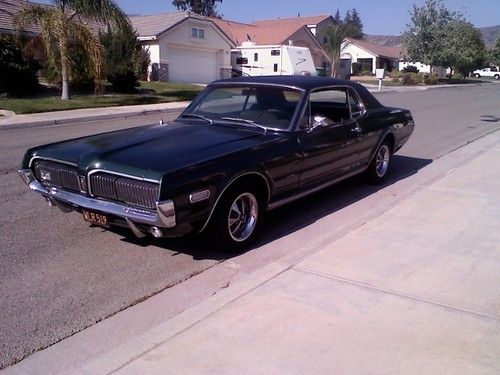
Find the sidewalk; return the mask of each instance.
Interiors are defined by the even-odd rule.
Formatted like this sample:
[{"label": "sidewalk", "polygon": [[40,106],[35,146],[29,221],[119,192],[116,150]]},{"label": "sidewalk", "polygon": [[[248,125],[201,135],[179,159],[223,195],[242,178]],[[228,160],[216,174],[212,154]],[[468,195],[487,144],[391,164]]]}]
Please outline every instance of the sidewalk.
[{"label": "sidewalk", "polygon": [[185,108],[190,102],[173,102],[171,103],[166,103],[113,107],[93,108],[48,112],[16,115],[12,113],[5,116],[0,116],[0,129],[5,129],[15,127],[24,127],[76,123],[86,121],[91,121],[103,119],[120,118],[164,112]]},{"label": "sidewalk", "polygon": [[[305,256],[293,254],[243,274],[237,274],[238,265],[248,253],[220,264],[197,276],[123,311],[4,370],[5,374],[51,374],[56,373],[101,374],[116,372],[125,374],[202,373],[218,374],[299,373],[381,374],[385,373],[500,374],[500,132],[496,132],[440,158],[415,174],[391,186],[393,192],[401,184],[414,187],[414,191],[374,218],[325,243],[316,243],[311,238],[311,248]],[[200,293],[216,280],[238,275],[212,295],[175,314],[169,314],[178,298],[189,298],[192,293]],[[360,207],[370,200],[380,200],[380,196],[371,196],[342,209],[360,213]]]}]

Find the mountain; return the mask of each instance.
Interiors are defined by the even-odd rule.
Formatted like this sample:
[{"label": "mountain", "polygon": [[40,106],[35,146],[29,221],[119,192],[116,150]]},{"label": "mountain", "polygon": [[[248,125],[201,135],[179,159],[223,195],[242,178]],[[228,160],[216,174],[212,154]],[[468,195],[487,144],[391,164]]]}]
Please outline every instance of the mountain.
[{"label": "mountain", "polygon": [[[385,46],[392,47],[401,45],[403,43],[403,39],[401,35],[373,35],[365,34],[365,40],[370,42]],[[500,37],[500,25],[495,25],[497,26],[483,27],[479,28],[482,34],[485,43],[488,48],[492,48],[494,45],[497,37]]]}]

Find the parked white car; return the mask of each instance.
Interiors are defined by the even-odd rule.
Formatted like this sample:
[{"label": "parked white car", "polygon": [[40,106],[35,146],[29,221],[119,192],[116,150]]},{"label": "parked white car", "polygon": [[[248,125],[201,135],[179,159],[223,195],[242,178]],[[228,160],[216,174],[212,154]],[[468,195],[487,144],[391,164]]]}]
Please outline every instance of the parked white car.
[{"label": "parked white car", "polygon": [[482,69],[473,71],[473,76],[478,78],[481,77],[492,77],[497,80],[500,79],[500,72],[494,68],[486,68]]}]

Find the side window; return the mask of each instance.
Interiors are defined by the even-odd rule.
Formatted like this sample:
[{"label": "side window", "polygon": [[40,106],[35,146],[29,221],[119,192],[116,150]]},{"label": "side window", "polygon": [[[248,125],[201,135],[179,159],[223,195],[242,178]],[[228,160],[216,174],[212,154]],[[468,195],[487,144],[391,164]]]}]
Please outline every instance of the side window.
[{"label": "side window", "polygon": [[311,124],[318,126],[328,126],[341,123],[350,119],[350,109],[348,100],[349,96],[346,88],[333,88],[331,89],[326,89],[312,92],[309,98],[310,102],[311,120]]},{"label": "side window", "polygon": [[353,89],[350,88],[348,91],[349,100],[349,107],[350,113],[352,118],[356,118],[364,114],[365,110],[363,103],[359,100],[359,98],[356,94]]}]

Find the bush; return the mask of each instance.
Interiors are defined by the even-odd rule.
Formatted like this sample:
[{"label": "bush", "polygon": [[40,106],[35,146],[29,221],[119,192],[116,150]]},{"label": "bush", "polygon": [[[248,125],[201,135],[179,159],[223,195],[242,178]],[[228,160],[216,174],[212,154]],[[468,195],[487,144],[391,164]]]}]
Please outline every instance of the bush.
[{"label": "bush", "polygon": [[439,80],[439,77],[435,74],[424,74],[423,79],[424,83],[427,85],[434,85],[438,84]]},{"label": "bush", "polygon": [[404,73],[404,74],[402,77],[401,81],[403,84],[404,85],[417,85],[421,83],[422,81],[422,75],[421,75],[417,73]]},{"label": "bush", "polygon": [[389,72],[388,76],[390,77],[392,82],[397,83],[399,83],[400,82],[402,77],[404,74],[403,72],[395,70],[391,71],[393,72]]},{"label": "bush", "polygon": [[402,71],[406,73],[419,73],[419,71],[417,67],[412,65],[409,65],[404,68],[403,69]]},{"label": "bush", "polygon": [[100,33],[100,39],[106,51],[107,68],[106,68],[108,81],[113,85],[113,90],[120,92],[134,92],[139,85],[138,79],[144,76],[150,61],[148,51],[143,51],[137,42],[137,34],[128,28],[116,31],[109,30],[105,33]]},{"label": "bush", "polygon": [[353,62],[351,66],[352,68],[352,75],[359,75],[361,73],[362,69],[362,64],[358,62]]},{"label": "bush", "polygon": [[374,76],[374,74],[370,71],[366,70],[362,70],[364,71],[361,71],[360,75],[363,76]]},{"label": "bush", "polygon": [[5,93],[16,96],[30,95],[36,92],[39,85],[36,73],[39,68],[39,64],[35,60],[26,61],[23,57],[21,50],[12,38],[6,37],[0,37],[0,93]]}]

